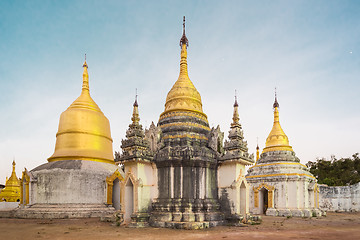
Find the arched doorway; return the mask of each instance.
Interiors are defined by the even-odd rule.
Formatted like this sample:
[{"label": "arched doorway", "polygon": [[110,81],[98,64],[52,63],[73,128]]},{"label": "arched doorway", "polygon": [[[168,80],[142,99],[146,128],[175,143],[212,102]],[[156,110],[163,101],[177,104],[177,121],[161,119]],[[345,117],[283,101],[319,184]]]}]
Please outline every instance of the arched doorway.
[{"label": "arched doorway", "polygon": [[112,203],[113,207],[117,210],[120,210],[121,206],[120,208],[120,181],[117,177],[113,182],[112,197]]},{"label": "arched doorway", "polygon": [[243,181],[240,186],[240,214],[245,215],[246,215],[246,186],[244,182],[245,181]]},{"label": "arched doorway", "polygon": [[269,204],[268,206],[269,199],[268,195],[268,190],[266,188],[262,188],[259,192],[259,201],[260,205],[259,203],[260,214],[266,214],[266,209],[267,211]]},{"label": "arched doorway", "polygon": [[129,178],[125,186],[125,208],[124,221],[126,222],[130,222],[131,220],[131,216],[134,211],[134,186],[130,178]]}]

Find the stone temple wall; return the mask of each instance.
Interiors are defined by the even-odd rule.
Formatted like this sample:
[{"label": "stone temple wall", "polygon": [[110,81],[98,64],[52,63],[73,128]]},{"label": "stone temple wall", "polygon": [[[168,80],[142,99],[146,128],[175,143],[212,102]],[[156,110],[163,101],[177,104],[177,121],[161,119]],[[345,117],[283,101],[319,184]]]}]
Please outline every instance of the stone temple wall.
[{"label": "stone temple wall", "polygon": [[332,211],[349,212],[360,211],[360,183],[348,186],[335,186],[319,185],[320,189],[320,208],[327,211]]}]

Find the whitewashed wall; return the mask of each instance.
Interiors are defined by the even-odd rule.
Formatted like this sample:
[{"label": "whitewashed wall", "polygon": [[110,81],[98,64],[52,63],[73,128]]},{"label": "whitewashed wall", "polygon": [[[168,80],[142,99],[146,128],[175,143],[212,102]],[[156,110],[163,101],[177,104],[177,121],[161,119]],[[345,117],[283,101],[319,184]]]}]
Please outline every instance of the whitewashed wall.
[{"label": "whitewashed wall", "polygon": [[360,183],[348,186],[335,186],[333,187],[325,185],[320,185],[320,209],[328,211],[343,211],[347,212],[354,211],[360,211]]}]

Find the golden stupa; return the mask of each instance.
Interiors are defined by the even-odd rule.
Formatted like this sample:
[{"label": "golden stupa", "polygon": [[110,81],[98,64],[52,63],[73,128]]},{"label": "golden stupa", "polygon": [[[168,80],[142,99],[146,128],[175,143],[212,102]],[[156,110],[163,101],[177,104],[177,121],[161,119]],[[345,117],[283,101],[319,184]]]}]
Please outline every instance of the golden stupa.
[{"label": "golden stupa", "polygon": [[15,162],[14,160],[12,164],[13,166],[12,173],[9,179],[8,178],[5,184],[5,188],[0,192],[0,201],[13,202],[19,202],[20,200],[20,182],[16,175],[15,170]]},{"label": "golden stupa", "polygon": [[262,153],[266,152],[275,151],[293,151],[292,147],[289,145],[289,141],[287,135],[286,135],[281,127],[279,120],[279,112],[278,107],[279,109],[279,102],[278,104],[276,93],[275,96],[275,101],[273,105],[274,111],[274,120],[273,127],[269,135],[266,140],[265,148],[263,149]]},{"label": "golden stupa", "polygon": [[65,160],[85,160],[112,163],[114,163],[112,144],[113,141],[111,137],[109,120],[107,119],[98,106],[90,96],[89,87],[89,83],[88,66],[85,59],[83,77],[83,82],[81,95],[61,114],[59,124],[58,131],[56,135],[55,153],[48,159],[49,162]]},{"label": "golden stupa", "polygon": [[183,33],[182,37],[180,41],[181,50],[180,71],[178,79],[174,84],[172,88],[167,95],[164,112],[160,116],[160,117],[168,113],[178,111],[188,111],[197,113],[201,115],[207,119],[207,115],[203,113],[202,106],[201,96],[188,76],[187,55],[188,40],[185,34],[185,20],[184,18],[183,29]]}]

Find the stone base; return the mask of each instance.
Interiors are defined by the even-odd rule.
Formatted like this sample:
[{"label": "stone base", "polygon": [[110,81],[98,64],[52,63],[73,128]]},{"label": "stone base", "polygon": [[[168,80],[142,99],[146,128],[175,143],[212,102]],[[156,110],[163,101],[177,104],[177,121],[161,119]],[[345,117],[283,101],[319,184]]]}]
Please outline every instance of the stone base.
[{"label": "stone base", "polygon": [[[225,224],[224,218],[222,213],[218,212],[213,212],[207,213],[201,212],[197,213],[189,212],[185,213],[157,212],[153,212],[151,215],[149,222],[150,222],[150,226],[155,227],[167,228],[182,229],[203,229],[216,226],[223,225]],[[179,221],[174,221],[177,220],[182,219]]]},{"label": "stone base", "polygon": [[114,214],[116,210],[112,206],[108,206],[105,204],[35,204],[31,205],[17,209],[14,213],[12,217],[17,218],[24,218],[47,219],[55,219],[78,218],[82,218],[101,217]]},{"label": "stone base", "polygon": [[214,221],[190,222],[178,222],[172,221],[170,222],[155,222],[151,223],[151,226],[154,227],[170,228],[175,229],[180,229],[193,230],[204,229],[217,226],[223,225],[226,223],[223,221]]},{"label": "stone base", "polygon": [[149,221],[150,215],[147,213],[136,213],[131,215],[131,223],[128,224],[128,227],[138,228],[147,227],[149,226]]},{"label": "stone base", "polygon": [[266,215],[271,216],[278,216],[279,213],[277,212],[279,211],[273,208],[268,208],[266,212]]},{"label": "stone base", "polygon": [[273,216],[292,217],[318,217],[324,215],[322,211],[319,209],[279,209],[269,208],[268,210],[267,208],[266,215],[269,216]]}]

